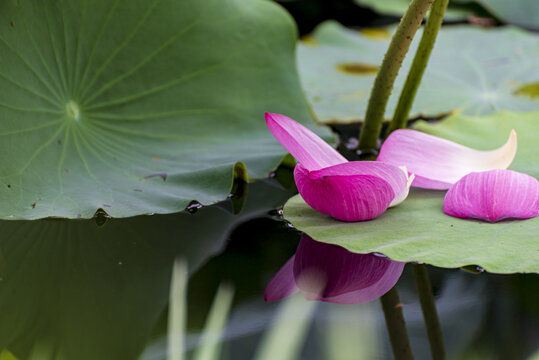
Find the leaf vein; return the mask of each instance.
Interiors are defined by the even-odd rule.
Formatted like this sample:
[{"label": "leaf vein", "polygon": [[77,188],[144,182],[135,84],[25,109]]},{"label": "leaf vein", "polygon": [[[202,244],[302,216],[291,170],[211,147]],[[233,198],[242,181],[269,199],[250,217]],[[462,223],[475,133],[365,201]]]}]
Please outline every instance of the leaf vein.
[{"label": "leaf vein", "polygon": [[198,20],[188,25],[176,34],[166,41],[160,46],[150,54],[129,70],[113,79],[103,86],[84,102],[83,105],[90,104],[92,100],[93,100],[108,89],[115,85],[115,84],[132,75],[149,62],[164,50],[180,38],[185,34],[189,32],[199,21]]},{"label": "leaf vein", "polygon": [[21,169],[19,174],[23,174],[24,172],[30,165],[33,161],[46,147],[50,145],[66,126],[65,122],[64,125],[60,126],[56,132],[39,147],[36,150]]},{"label": "leaf vein", "polygon": [[102,103],[91,106],[86,107],[87,110],[94,110],[127,103],[152,95],[159,93],[173,87],[204,74],[221,67],[227,63],[225,62],[221,62],[201,69],[190,74],[181,77],[177,79],[145,91],[132,95]]},{"label": "leaf vein", "polygon": [[90,89],[95,82],[100,76],[110,62],[117,56],[119,52],[125,48],[137,33],[140,28],[145,22],[150,15],[157,4],[161,0],[153,0],[149,7],[144,14],[141,20],[137,24],[134,29],[127,37],[113,52],[104,62],[97,70],[87,86],[82,92],[81,97],[84,97],[85,95]]}]

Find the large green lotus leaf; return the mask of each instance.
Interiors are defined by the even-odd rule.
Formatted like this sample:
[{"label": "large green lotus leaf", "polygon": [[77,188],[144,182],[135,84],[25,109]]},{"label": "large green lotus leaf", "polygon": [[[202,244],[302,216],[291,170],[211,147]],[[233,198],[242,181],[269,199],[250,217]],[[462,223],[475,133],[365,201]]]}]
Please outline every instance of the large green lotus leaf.
[{"label": "large green lotus leaf", "polygon": [[[522,94],[522,86],[539,82],[539,63],[536,58],[539,53],[539,36],[511,27],[488,29],[466,26],[450,26],[441,30],[410,114],[412,118],[417,116],[434,117],[454,111],[472,115],[483,115],[502,109],[525,111],[539,110],[539,100],[532,94]],[[312,36],[298,45],[299,70],[303,86],[318,120],[323,123],[346,123],[362,121],[370,92],[379,65],[388,46],[390,37],[376,39],[345,28],[335,22],[326,22],[318,27]],[[403,64],[385,114],[386,120],[391,119],[421,34],[419,31]]]},{"label": "large green lotus leaf", "polygon": [[[417,261],[448,268],[470,265],[476,265],[495,273],[539,272],[538,236],[539,232],[539,217],[527,220],[503,221],[495,224],[480,221],[460,219],[445,215],[442,210],[444,191],[413,189],[408,198],[401,204],[388,210],[379,217],[371,221],[351,223],[337,221],[310,208],[298,194],[285,205],[283,216],[295,226],[317,240],[342,246],[351,251],[361,253],[378,252],[400,261]],[[539,112],[524,114],[504,111],[486,117],[454,116],[434,125],[419,121],[415,128],[480,149],[492,149],[504,143],[512,127],[517,131],[519,148],[511,169],[539,177],[538,145],[536,136],[539,130]]]},{"label": "large green lotus leaf", "polygon": [[192,198],[209,205],[226,197],[232,185],[232,166],[239,161],[244,162],[251,178],[265,177],[279,162],[285,152],[265,128],[264,111],[285,113],[304,123],[311,120],[296,73],[294,56],[296,35],[293,21],[280,7],[268,1],[204,0],[61,0],[21,1],[9,0],[0,4],[0,188],[0,218],[32,219],[50,216],[90,218],[99,207],[116,218],[152,212],[169,213],[183,210]]},{"label": "large green lotus leaf", "polygon": [[250,184],[245,207],[239,215],[234,215],[217,206],[204,207],[193,214],[185,212],[163,215],[143,215],[131,218],[111,219],[99,228],[94,220],[45,219],[28,221],[0,221],[0,332],[0,349],[7,348],[21,359],[55,360],[60,359],[95,360],[100,359],[130,360],[138,358],[168,303],[170,277],[175,256],[187,260],[190,274],[194,274],[208,258],[223,250],[231,231],[239,224],[255,217],[265,217],[269,211],[283,204],[292,192],[284,191],[271,181]]}]

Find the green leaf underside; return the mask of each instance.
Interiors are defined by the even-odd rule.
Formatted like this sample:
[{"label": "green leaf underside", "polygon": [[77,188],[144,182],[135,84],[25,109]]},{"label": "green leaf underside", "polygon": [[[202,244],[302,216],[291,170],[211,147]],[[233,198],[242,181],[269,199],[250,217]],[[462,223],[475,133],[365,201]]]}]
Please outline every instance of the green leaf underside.
[{"label": "green leaf underside", "polygon": [[295,33],[293,22],[283,10],[267,1],[236,1],[114,0],[46,0],[37,2],[4,2],[0,7],[0,149],[0,218],[32,219],[50,216],[90,218],[99,207],[116,218],[148,213],[167,213],[181,211],[193,198],[206,205],[226,198],[232,184],[233,166],[238,161],[245,162],[251,178],[266,177],[286,153],[266,129],[263,111],[284,113],[306,124],[311,119],[295,72],[294,53]]},{"label": "green leaf underside", "polygon": [[[451,268],[474,264],[494,273],[513,273],[518,272],[531,273],[539,271],[539,245],[536,238],[539,233],[539,217],[527,220],[503,221],[495,224],[479,221],[454,218],[443,213],[442,208],[445,191],[413,189],[408,198],[401,204],[388,210],[379,217],[371,221],[351,223],[340,222],[313,210],[298,195],[289,200],[284,209],[284,217],[298,229],[305,232],[317,240],[342,246],[353,252],[363,253],[378,252],[398,261],[418,261],[441,267]],[[539,128],[539,112],[523,113],[504,111],[484,117],[453,116],[433,125],[422,121],[415,124],[416,129],[455,141],[478,149],[489,150],[505,143],[511,129],[516,129],[518,136],[518,152],[510,168],[539,178],[538,144],[536,138]]]},{"label": "green leaf underside", "polygon": [[[411,119],[418,116],[435,117],[454,111],[470,115],[484,115],[503,109],[523,111],[539,110],[539,100],[515,92],[524,85],[539,81],[539,63],[536,58],[539,51],[539,36],[513,27],[486,29],[462,25],[441,28],[437,41],[410,114]],[[373,38],[345,28],[335,22],[330,21],[320,25],[307,40],[298,44],[298,61],[301,81],[316,116],[321,123],[347,123],[363,121],[370,92],[375,76],[375,72],[360,74],[342,71],[342,64],[361,64],[363,68],[380,64],[391,38]],[[398,76],[385,115],[387,121],[392,117],[411,62],[421,35],[421,29],[416,35]]]}]

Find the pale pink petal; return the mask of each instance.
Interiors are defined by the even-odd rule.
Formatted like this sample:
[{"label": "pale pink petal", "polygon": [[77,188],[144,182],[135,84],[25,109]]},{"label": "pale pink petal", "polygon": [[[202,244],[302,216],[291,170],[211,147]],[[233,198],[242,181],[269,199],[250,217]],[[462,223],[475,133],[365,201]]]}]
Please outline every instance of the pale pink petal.
[{"label": "pale pink petal", "polygon": [[474,218],[494,222],[505,219],[517,218],[524,219],[531,218],[539,215],[539,182],[534,178],[528,175],[509,170],[490,170],[492,171],[473,173],[465,176],[451,187],[447,193],[444,200],[443,211],[448,215],[461,218]]},{"label": "pale pink petal", "polygon": [[274,136],[285,149],[301,164],[307,169],[311,170],[316,170],[338,164],[347,162],[347,160],[332,147],[310,130],[292,119],[280,114],[265,113],[265,117],[268,128]]},{"label": "pale pink petal", "polygon": [[293,270],[295,256],[292,256],[273,278],[269,283],[266,288],[264,294],[264,300],[267,302],[271,302],[283,299],[292,295],[299,291],[296,285]]},{"label": "pale pink petal", "polygon": [[400,190],[396,195],[392,202],[390,203],[389,207],[393,207],[401,203],[408,197],[410,188],[415,177],[415,175],[413,174],[409,174],[406,167],[404,166],[399,166],[399,167],[403,172],[407,179],[406,186],[400,188]]},{"label": "pale pink petal", "polygon": [[417,131],[408,129],[402,129],[393,132],[383,144],[377,160],[397,166],[406,166],[409,172],[416,175],[411,186],[433,189],[447,189],[462,177],[472,172],[486,171],[494,169],[505,169],[510,165],[516,153],[517,147],[516,131],[512,131],[506,144],[496,150],[488,151],[479,151],[450,141]]},{"label": "pale pink petal", "polygon": [[353,253],[339,246],[319,242],[314,240],[304,233],[297,250],[293,269],[297,285],[307,299],[343,303],[360,303],[370,301],[379,297],[389,290],[396,283],[402,272],[404,264],[371,254],[359,254]]},{"label": "pale pink petal", "polygon": [[301,164],[297,165],[294,171],[295,181],[299,192],[303,198],[313,209],[343,221],[359,221],[372,219],[383,213],[391,203],[406,187],[407,179],[404,173],[397,167],[377,162],[363,162],[349,162],[310,172]]}]

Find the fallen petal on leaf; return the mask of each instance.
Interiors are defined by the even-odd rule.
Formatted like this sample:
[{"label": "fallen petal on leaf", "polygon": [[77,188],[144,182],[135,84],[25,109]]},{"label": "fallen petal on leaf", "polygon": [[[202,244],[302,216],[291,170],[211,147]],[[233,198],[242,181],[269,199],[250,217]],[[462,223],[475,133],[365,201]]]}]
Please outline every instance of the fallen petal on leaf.
[{"label": "fallen petal on leaf", "polygon": [[347,160],[321,138],[310,130],[292,119],[280,114],[265,113],[266,123],[270,131],[279,142],[298,162],[311,171],[347,162]]},{"label": "fallen petal on leaf", "polygon": [[444,213],[451,216],[462,218],[473,218],[493,222],[505,219],[523,219],[532,218],[539,215],[539,181],[528,175],[509,170],[490,170],[492,171],[472,173],[465,176],[451,187],[445,196],[443,208]]},{"label": "fallen petal on leaf", "polygon": [[409,172],[416,176],[411,186],[432,189],[447,189],[464,176],[472,172],[477,172],[507,168],[512,162],[517,150],[517,138],[515,130],[511,131],[509,138],[503,146],[495,150],[489,151],[479,151],[442,138],[437,137],[414,130],[402,129],[393,132],[383,144],[377,160],[397,166],[405,165]]},{"label": "fallen petal on leaf", "polygon": [[406,182],[406,186],[400,188],[400,192],[398,192],[393,200],[390,204],[389,207],[393,207],[401,203],[408,197],[410,188],[414,179],[415,179],[415,174],[408,174],[408,171],[405,166],[399,166],[399,167],[403,172],[404,173],[407,180]]},{"label": "fallen petal on leaf", "polygon": [[[364,173],[359,172],[365,162],[349,162],[315,171],[310,172],[300,164],[296,165],[294,172],[295,181],[299,192],[303,198],[312,208],[321,213],[329,215],[336,219],[344,221],[359,221],[370,220],[382,214],[389,206],[396,196],[392,183],[397,181],[398,177],[392,178],[389,181],[375,174],[371,171],[363,169]],[[400,174],[402,182],[402,187],[406,187],[406,178],[400,169],[396,168],[396,174]]]}]

